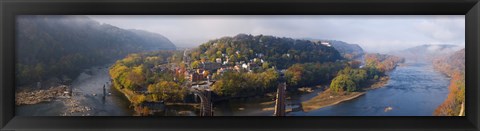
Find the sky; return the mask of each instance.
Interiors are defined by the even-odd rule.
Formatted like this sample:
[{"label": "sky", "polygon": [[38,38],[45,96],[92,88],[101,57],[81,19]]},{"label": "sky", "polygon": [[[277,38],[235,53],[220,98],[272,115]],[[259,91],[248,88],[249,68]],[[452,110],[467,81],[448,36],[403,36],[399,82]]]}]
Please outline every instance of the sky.
[{"label": "sky", "polygon": [[449,44],[456,45],[461,47],[465,46],[465,15],[420,15],[416,16],[394,15],[389,16],[373,15],[307,15],[303,16],[273,15],[268,16],[256,15],[235,16],[223,15],[132,15],[115,15],[111,16],[101,15],[87,16],[101,23],[109,24],[115,26],[126,29],[136,29],[143,30],[160,34],[166,37],[178,47],[195,47],[209,40],[227,36],[234,36],[241,33],[256,35],[271,35],[280,37],[301,38],[307,38],[333,40],[338,40],[353,44],[358,44],[367,52],[387,53],[425,44]]}]

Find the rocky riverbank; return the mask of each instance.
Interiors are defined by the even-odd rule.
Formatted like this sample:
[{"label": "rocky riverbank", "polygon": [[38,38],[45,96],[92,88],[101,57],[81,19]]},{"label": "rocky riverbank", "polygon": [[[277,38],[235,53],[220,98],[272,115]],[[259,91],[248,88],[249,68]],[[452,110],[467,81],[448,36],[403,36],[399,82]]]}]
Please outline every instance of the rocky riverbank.
[{"label": "rocky riverbank", "polygon": [[59,85],[59,86],[47,88],[48,89],[25,89],[17,92],[16,95],[16,99],[15,101],[17,106],[24,105],[38,104],[44,102],[49,102],[55,100],[61,101],[65,106],[66,108],[64,112],[58,115],[65,116],[69,116],[76,115],[87,116],[91,114],[86,114],[84,113],[93,109],[91,107],[83,106],[80,102],[81,97],[79,96],[75,98],[71,95],[71,91],[69,86],[63,85]]},{"label": "rocky riverbank", "polygon": [[84,113],[93,109],[91,107],[83,106],[81,105],[79,100],[75,99],[66,99],[63,101],[65,106],[67,107],[65,111],[61,116],[69,116],[78,115],[85,116],[89,116],[92,114],[86,114]]},{"label": "rocky riverbank", "polygon": [[16,105],[33,104],[38,104],[38,103],[51,101],[57,98],[62,97],[69,97],[68,86],[64,85],[59,85],[61,86],[52,87],[47,89],[31,90],[24,90],[17,92],[16,91],[15,99],[16,97],[15,101]]}]

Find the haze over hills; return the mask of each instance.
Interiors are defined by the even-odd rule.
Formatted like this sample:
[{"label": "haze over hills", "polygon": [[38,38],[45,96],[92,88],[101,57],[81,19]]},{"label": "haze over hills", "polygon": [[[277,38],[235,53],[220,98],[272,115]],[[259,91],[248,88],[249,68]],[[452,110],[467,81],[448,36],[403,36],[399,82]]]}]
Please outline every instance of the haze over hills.
[{"label": "haze over hills", "polygon": [[364,54],[364,50],[357,44],[350,44],[342,41],[332,40],[328,40],[332,46],[340,52],[343,56],[347,58],[352,59],[362,56]]},{"label": "haze over hills", "polygon": [[175,50],[177,47],[167,38],[166,37],[159,34],[146,31],[133,29],[129,29],[128,31],[130,31],[136,34],[143,39],[144,39],[145,42],[143,44],[151,47],[160,49],[169,50]]},{"label": "haze over hills", "polygon": [[23,16],[17,17],[17,65],[16,72],[17,84],[24,84],[44,80],[53,77],[61,78],[66,75],[71,78],[76,76],[83,69],[92,66],[106,64],[131,53],[143,51],[164,49],[171,50],[176,49],[175,45],[162,35],[138,30],[129,30],[123,29],[107,24],[101,24],[85,16],[62,16]]},{"label": "haze over hills", "polygon": [[403,50],[390,52],[389,54],[400,56],[406,58],[407,61],[431,61],[436,58],[443,56],[448,55],[460,49],[461,47],[454,45],[449,45],[445,44],[441,45],[432,45],[424,44],[426,45],[422,45],[413,47]]},{"label": "haze over hills", "polygon": [[435,69],[439,70],[444,73],[450,76],[452,76],[454,72],[461,72],[465,71],[465,48],[462,49],[457,51],[456,51],[448,55],[434,59],[434,65]]}]

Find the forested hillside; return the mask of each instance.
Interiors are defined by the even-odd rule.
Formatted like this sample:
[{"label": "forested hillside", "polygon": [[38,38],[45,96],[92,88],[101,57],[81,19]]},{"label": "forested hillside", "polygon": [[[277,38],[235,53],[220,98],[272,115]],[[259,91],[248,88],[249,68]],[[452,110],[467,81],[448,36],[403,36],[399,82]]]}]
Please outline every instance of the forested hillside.
[{"label": "forested hillside", "polygon": [[333,47],[344,57],[348,59],[354,59],[363,56],[364,52],[365,53],[363,49],[357,44],[351,44],[343,41],[333,40],[324,40],[308,38],[305,38],[305,40],[308,40],[316,42],[324,42],[324,44],[327,44]]},{"label": "forested hillside", "polygon": [[27,84],[48,79],[53,77],[60,78],[67,77],[72,78],[76,76],[81,70],[92,66],[110,63],[125,56],[130,53],[142,51],[164,49],[172,50],[176,47],[168,39],[158,34],[150,33],[142,31],[132,31],[123,29],[110,25],[97,22],[92,20],[85,16],[19,16],[17,19],[17,36],[16,41],[17,56],[16,75],[17,85]]},{"label": "forested hillside", "polygon": [[307,40],[303,40],[262,35],[253,36],[253,35],[240,34],[233,37],[224,37],[219,39],[211,40],[201,45],[195,50],[191,54],[193,62],[198,61],[207,61],[214,62],[218,57],[223,61],[228,61],[227,64],[233,65],[237,62],[241,62],[242,61],[247,62],[254,59],[260,59],[269,63],[269,65],[281,69],[285,69],[292,65],[297,63],[320,62],[332,62],[343,59],[339,53],[335,48],[324,45],[320,43]]},{"label": "forested hillside", "polygon": [[363,49],[358,45],[356,44],[351,44],[341,41],[329,40],[330,44],[342,54],[345,58],[352,59],[362,56],[364,53]]},{"label": "forested hillside", "polygon": [[451,78],[449,88],[449,93],[446,100],[435,110],[434,114],[442,116],[450,116],[465,115],[464,109],[465,99],[465,49],[462,49],[446,57],[442,57],[435,60],[433,64],[435,69],[450,76]]},{"label": "forested hillside", "polygon": [[440,71],[450,76],[451,76],[456,72],[461,72],[465,70],[465,49],[460,49],[462,50],[457,51],[450,55],[438,58],[433,61],[434,67],[435,69]]}]

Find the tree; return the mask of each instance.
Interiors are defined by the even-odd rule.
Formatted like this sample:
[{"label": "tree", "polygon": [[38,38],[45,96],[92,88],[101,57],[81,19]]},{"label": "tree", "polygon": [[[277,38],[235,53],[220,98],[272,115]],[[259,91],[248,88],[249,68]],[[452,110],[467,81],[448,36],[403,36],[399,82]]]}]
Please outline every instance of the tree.
[{"label": "tree", "polygon": [[464,73],[461,73],[457,71],[454,71],[452,75],[452,80],[451,78],[450,84],[448,88],[449,89],[449,93],[447,96],[446,100],[435,110],[434,115],[441,116],[458,116],[461,111],[461,107],[462,103],[465,104],[465,78]]},{"label": "tree", "polygon": [[296,86],[301,84],[301,79],[302,81],[303,74],[305,70],[303,66],[299,64],[294,64],[293,66],[289,67],[285,73],[285,76],[287,80],[287,84],[292,86]]},{"label": "tree", "polygon": [[139,86],[141,86],[145,83],[146,79],[144,75],[143,65],[139,65],[139,66],[134,67],[131,71],[128,77],[128,79],[132,80],[133,83]]},{"label": "tree", "polygon": [[207,70],[206,69],[203,73],[203,77],[208,77],[206,76],[210,75],[210,72]]},{"label": "tree", "polygon": [[220,58],[222,56],[222,52],[221,51],[217,51],[216,53],[216,57]]},{"label": "tree", "polygon": [[265,70],[269,68],[269,63],[268,62],[264,62],[263,64],[262,62],[262,68]]},{"label": "tree", "polygon": [[249,73],[231,72],[227,72],[222,75],[215,83],[212,87],[213,91],[219,95],[224,96],[239,97],[243,97],[261,94],[263,94],[267,91],[270,90],[270,91],[276,87],[278,78],[278,73],[274,69],[270,69],[266,71],[259,73]]},{"label": "tree", "polygon": [[145,95],[134,95],[132,98],[132,103],[133,103],[137,105],[141,104],[142,103],[146,100],[145,97],[146,99]]},{"label": "tree", "polygon": [[36,65],[34,69],[35,75],[35,76],[38,81],[41,81],[42,79],[43,74],[44,76],[45,71],[45,67],[43,63],[39,63],[37,64]]},{"label": "tree", "polygon": [[356,85],[354,81],[349,76],[345,74],[341,74],[333,79],[331,84],[330,87],[331,90],[338,93],[346,91],[349,92],[355,91],[356,89]]},{"label": "tree", "polygon": [[198,61],[194,61],[191,63],[191,67],[194,68],[199,68],[200,64],[200,62]]}]

